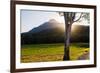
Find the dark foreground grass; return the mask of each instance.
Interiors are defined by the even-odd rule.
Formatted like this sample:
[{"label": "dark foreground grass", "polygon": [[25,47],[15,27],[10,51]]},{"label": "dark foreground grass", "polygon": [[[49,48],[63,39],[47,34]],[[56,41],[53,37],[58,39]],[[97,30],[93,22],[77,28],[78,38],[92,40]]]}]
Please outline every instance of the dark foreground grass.
[{"label": "dark foreground grass", "polygon": [[[64,48],[64,44],[62,43],[56,43],[54,44],[36,44],[26,45],[22,45],[21,52],[21,61],[22,63],[35,62],[40,62],[55,61],[62,61],[63,60]],[[70,60],[77,60],[79,56],[80,56],[86,52],[90,51],[89,50],[89,47],[87,45],[89,44],[85,43],[73,43],[72,45],[71,43],[70,50]]]}]

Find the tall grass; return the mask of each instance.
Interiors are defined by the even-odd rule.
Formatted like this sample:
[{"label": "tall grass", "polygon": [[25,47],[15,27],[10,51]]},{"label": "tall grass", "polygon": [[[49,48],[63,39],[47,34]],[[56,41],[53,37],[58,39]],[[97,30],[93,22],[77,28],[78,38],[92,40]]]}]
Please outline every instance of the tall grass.
[{"label": "tall grass", "polygon": [[[26,45],[22,45],[21,50],[21,62],[25,63],[32,62],[40,62],[55,61],[62,61],[63,60],[64,48],[64,44],[62,43],[56,43],[54,44],[36,44]],[[77,60],[79,56],[80,56],[86,52],[90,51],[89,50],[88,43],[72,43],[70,47],[70,60]]]}]

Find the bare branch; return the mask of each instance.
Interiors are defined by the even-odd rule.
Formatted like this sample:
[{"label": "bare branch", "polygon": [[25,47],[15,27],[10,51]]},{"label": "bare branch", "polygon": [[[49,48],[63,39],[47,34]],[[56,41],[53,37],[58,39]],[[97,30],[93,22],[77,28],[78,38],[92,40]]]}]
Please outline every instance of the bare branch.
[{"label": "bare branch", "polygon": [[83,14],[82,12],[80,16],[77,20],[73,21],[73,23],[79,21]]}]

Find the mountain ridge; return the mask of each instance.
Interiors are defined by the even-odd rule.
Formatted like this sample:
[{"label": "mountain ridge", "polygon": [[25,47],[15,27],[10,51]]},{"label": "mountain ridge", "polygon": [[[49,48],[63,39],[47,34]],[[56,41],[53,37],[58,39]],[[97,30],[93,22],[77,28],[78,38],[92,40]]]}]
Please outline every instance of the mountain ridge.
[{"label": "mountain ridge", "polygon": [[[38,27],[34,28],[28,32],[24,33],[21,34],[21,44],[32,44],[47,43],[64,43],[65,33],[65,31],[63,30],[65,30],[63,26],[61,25],[65,25],[54,20],[49,20],[49,21],[42,24]],[[74,42],[89,42],[89,26],[79,25],[71,25],[77,27],[77,29],[73,32],[71,32],[71,40],[69,41]]]},{"label": "mountain ridge", "polygon": [[55,19],[53,19],[49,20],[49,21],[42,24],[41,25],[30,30],[29,33],[35,33],[39,32],[43,30],[55,28],[65,28],[63,26],[65,25],[62,23],[57,22]]}]

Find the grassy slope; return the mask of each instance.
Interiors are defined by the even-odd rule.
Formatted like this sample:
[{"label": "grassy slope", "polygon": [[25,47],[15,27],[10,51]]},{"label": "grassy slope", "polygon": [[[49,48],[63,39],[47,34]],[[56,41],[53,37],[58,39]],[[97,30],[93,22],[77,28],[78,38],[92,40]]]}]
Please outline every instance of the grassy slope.
[{"label": "grassy slope", "polygon": [[[60,44],[62,43],[58,44],[39,44],[35,45],[37,44],[33,45],[23,45],[21,51],[21,62],[25,62],[23,63],[30,62],[37,62],[52,61],[62,61],[63,59],[64,48],[64,44]],[[70,50],[70,58],[71,60],[75,60],[84,53],[86,52],[84,51],[89,51],[89,48],[86,47],[87,44],[85,43],[78,44],[80,43],[77,44],[73,43],[72,45],[71,43]]]}]

